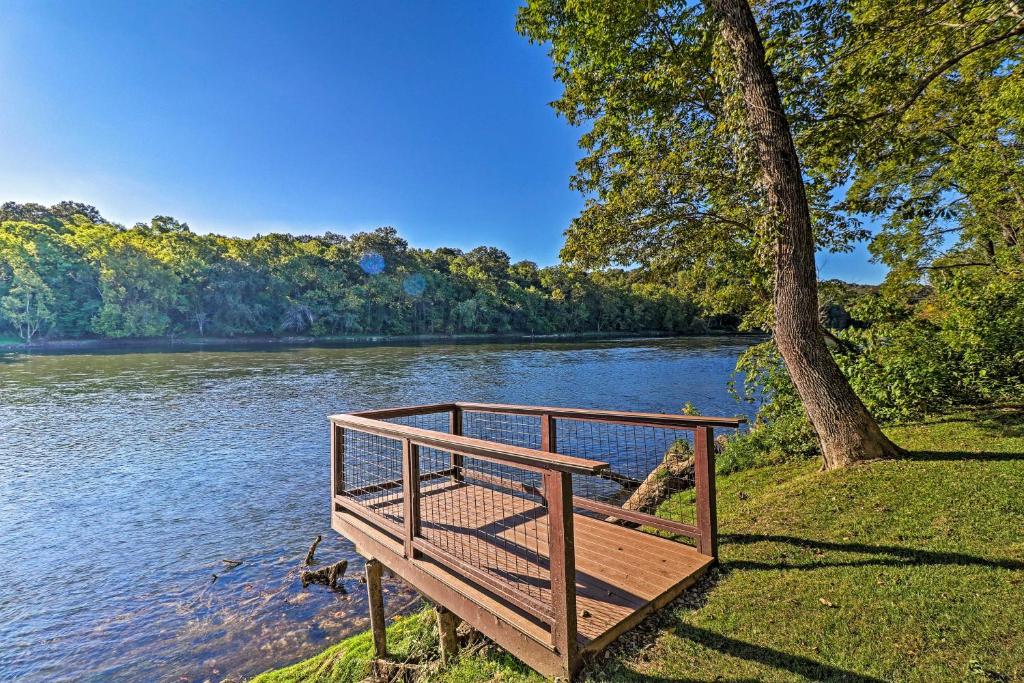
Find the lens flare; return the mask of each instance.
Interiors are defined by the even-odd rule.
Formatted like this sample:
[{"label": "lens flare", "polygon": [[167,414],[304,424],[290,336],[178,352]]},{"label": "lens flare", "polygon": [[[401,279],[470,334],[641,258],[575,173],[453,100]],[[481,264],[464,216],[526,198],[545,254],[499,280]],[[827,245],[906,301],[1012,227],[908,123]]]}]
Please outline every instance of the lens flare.
[{"label": "lens flare", "polygon": [[384,259],[380,254],[373,252],[367,252],[360,259],[359,264],[362,270],[369,275],[377,275],[383,272],[385,265]]},{"label": "lens flare", "polygon": [[421,273],[415,273],[404,278],[402,285],[404,290],[407,295],[414,297],[422,295],[426,288],[426,279]]}]

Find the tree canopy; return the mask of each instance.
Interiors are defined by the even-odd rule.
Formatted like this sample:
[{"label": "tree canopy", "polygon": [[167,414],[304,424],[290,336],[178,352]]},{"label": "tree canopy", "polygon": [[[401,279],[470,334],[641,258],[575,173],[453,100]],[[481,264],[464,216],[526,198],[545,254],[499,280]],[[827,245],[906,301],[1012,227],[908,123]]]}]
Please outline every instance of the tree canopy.
[{"label": "tree canopy", "polygon": [[[990,262],[1003,245],[1021,250],[1024,213],[1024,161],[1019,129],[1024,118],[1024,78],[1021,73],[1024,7],[1015,0],[768,0],[753,7],[800,156],[819,250],[844,250],[869,235],[863,221],[880,219],[884,226],[872,242],[872,252],[891,269],[893,281],[927,281],[932,260],[955,247],[964,262]],[[702,3],[533,0],[519,11],[518,30],[548,47],[564,92],[552,105],[568,122],[586,128],[579,141],[585,152],[570,183],[590,198],[568,230],[563,258],[586,266],[639,265],[656,272],[682,272],[682,282],[706,311],[743,311],[748,327],[763,327],[769,319],[770,228],[751,137],[743,122],[738,81],[712,14]]]}]

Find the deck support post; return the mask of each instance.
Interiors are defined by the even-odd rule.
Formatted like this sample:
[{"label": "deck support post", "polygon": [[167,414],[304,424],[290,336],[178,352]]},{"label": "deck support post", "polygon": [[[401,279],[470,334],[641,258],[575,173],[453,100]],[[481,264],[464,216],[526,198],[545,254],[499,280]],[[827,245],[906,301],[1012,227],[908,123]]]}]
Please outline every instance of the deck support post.
[{"label": "deck support post", "polygon": [[371,627],[374,649],[377,658],[387,658],[386,628],[381,580],[382,574],[382,565],[377,559],[367,559],[365,567],[365,571]]},{"label": "deck support post", "polygon": [[[555,453],[557,452],[557,431],[555,418],[551,415],[547,414],[543,414],[540,418],[541,439],[540,450]],[[542,485],[541,496],[546,500],[548,496],[547,489],[547,480],[545,477],[541,483]]]},{"label": "deck support post", "polygon": [[440,647],[440,653],[442,664],[446,666],[452,663],[458,654],[457,628],[460,620],[453,612],[440,605],[436,605],[435,610],[437,619]]},{"label": "deck support post", "polygon": [[694,464],[697,522],[700,534],[698,541],[698,551],[717,560],[718,550],[717,517],[715,479],[715,466],[713,428],[703,426],[694,428]]},{"label": "deck support post", "polygon": [[555,418],[547,413],[541,416],[541,450],[554,453],[557,452],[557,434]]},{"label": "deck support post", "polygon": [[552,625],[552,642],[561,661],[561,677],[571,681],[578,664],[576,578],[571,475],[564,472],[548,471],[543,474],[548,510],[548,540],[552,604],[554,617]]}]

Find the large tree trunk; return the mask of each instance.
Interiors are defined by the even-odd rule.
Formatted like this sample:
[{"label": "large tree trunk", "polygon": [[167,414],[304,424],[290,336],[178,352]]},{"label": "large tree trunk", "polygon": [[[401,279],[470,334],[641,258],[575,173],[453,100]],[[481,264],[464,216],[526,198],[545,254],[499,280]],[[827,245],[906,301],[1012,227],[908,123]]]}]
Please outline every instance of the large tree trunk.
[{"label": "large tree trunk", "polygon": [[820,442],[826,469],[842,467],[854,462],[897,455],[900,450],[885,436],[847,382],[827,348],[819,324],[815,246],[810,215],[799,160],[772,70],[767,64],[759,32],[747,0],[705,0],[719,17],[721,34],[732,55],[744,105],[745,122],[754,140],[774,231],[774,338]]}]

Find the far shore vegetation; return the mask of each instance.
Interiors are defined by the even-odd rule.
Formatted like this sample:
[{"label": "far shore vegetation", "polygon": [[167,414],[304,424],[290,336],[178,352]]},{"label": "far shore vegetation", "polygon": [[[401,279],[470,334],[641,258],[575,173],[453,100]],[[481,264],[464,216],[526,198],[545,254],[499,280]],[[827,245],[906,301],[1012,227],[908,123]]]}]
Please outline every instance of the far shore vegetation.
[{"label": "far shore vegetation", "polygon": [[165,216],[129,228],[107,222],[94,207],[71,202],[50,206],[8,203],[0,207],[0,336],[31,342],[40,340],[270,337],[293,336],[317,337],[496,334],[703,333],[711,329],[737,329],[737,315],[702,316],[674,279],[653,281],[629,270],[586,271],[562,265],[542,268],[529,261],[512,262],[506,253],[496,247],[420,249],[412,247],[391,227],[347,236],[329,233],[317,236],[270,234],[249,239],[197,234],[186,224]]}]

